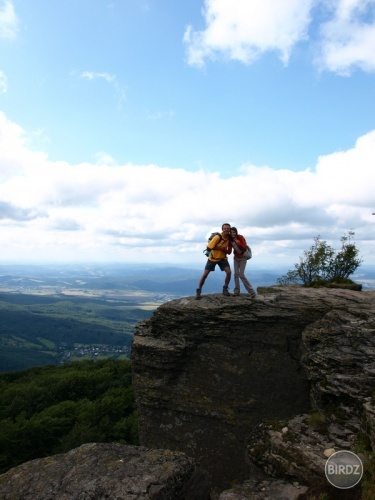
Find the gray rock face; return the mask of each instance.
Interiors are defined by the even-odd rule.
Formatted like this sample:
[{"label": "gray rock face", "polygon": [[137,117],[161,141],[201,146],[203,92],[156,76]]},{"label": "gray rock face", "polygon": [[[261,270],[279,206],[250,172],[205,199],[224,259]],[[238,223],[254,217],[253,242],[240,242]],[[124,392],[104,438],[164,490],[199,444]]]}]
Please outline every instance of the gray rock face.
[{"label": "gray rock face", "polygon": [[371,444],[373,450],[375,450],[375,406],[369,401],[367,402],[366,402],[364,406],[365,410],[365,422],[366,430],[369,436]]},{"label": "gray rock face", "polygon": [[355,450],[358,434],[365,432],[375,450],[375,404],[374,399],[375,375],[375,293],[336,289],[306,289],[298,287],[273,287],[259,290],[257,298],[208,295],[197,301],[192,296],[161,305],[151,319],[139,324],[134,338],[132,354],[133,381],[139,413],[141,448],[116,444],[88,444],[68,453],[26,463],[0,476],[0,498],[6,500],[161,499],[198,500],[211,498],[248,500],[295,499],[309,487],[324,480],[324,465],[329,454],[340,449]]},{"label": "gray rock face", "polygon": [[[259,472],[253,465],[253,461],[268,474],[303,481],[308,484],[324,473],[325,446],[337,449],[353,445],[353,437],[360,426],[360,415],[371,385],[375,385],[375,337],[374,333],[375,293],[336,289],[307,289],[299,287],[273,287],[268,289],[258,289],[259,296],[254,300],[247,296],[231,297],[208,295],[197,301],[192,297],[172,301],[159,307],[151,319],[140,324],[135,335],[132,352],[133,382],[140,415],[140,437],[142,445],[182,451],[195,458],[198,464],[208,471],[212,485],[226,487],[232,482],[256,478]],[[333,403],[348,424],[338,417],[327,419],[329,434],[315,441],[313,428],[307,434],[312,441],[305,443],[306,454],[292,468],[293,452],[288,456],[288,439],[294,431],[304,433],[307,425],[304,419],[291,422],[290,435],[283,438],[279,430],[267,429],[267,422],[290,420],[303,413],[325,411]],[[272,462],[265,465],[259,458],[259,449]],[[256,442],[256,436],[265,421],[262,440]],[[272,451],[275,441],[279,443],[274,455],[267,450],[267,445]],[[253,458],[251,450],[255,447],[258,452]],[[315,454],[311,447],[313,440],[317,449]]]},{"label": "gray rock face", "polygon": [[87,444],[67,453],[30,461],[15,468],[0,476],[0,499],[5,500],[116,500],[167,500],[171,499],[192,500],[209,500],[209,489],[206,475],[195,466],[194,461],[183,454],[164,450],[151,450],[140,447],[115,444]]},{"label": "gray rock face", "polygon": [[365,399],[369,397],[371,388],[375,386],[375,292],[358,293],[353,292],[350,302],[345,308],[339,304],[318,321],[308,326],[303,333],[303,346],[304,354],[301,362],[308,372],[312,384],[311,392],[313,407],[323,409],[329,406],[339,406],[341,417],[345,419],[350,419],[353,413],[353,406],[361,410]]}]

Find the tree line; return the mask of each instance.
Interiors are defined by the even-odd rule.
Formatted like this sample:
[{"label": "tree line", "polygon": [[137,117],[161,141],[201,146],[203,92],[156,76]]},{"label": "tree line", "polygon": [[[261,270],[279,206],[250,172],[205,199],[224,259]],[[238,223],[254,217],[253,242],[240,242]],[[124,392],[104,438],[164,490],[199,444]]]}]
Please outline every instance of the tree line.
[{"label": "tree line", "polygon": [[109,359],[105,360],[75,362],[62,366],[44,366],[16,372],[8,372],[0,374],[0,473],[29,460],[67,451],[88,442],[119,442],[125,444],[138,444],[138,434],[136,410],[131,381],[131,365],[129,360],[117,361]]}]

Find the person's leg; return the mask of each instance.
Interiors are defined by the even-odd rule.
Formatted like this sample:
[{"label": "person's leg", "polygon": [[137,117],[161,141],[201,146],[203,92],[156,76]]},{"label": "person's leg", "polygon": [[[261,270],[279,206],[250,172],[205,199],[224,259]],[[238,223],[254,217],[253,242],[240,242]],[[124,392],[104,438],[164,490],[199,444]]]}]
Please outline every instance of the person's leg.
[{"label": "person's leg", "polygon": [[199,282],[198,287],[196,290],[196,299],[200,299],[201,297],[201,290],[209,273],[215,269],[216,264],[212,262],[208,259],[203,273],[201,277]]},{"label": "person's leg", "polygon": [[233,260],[234,270],[234,281],[235,285],[234,290],[234,295],[239,295],[240,291],[240,282],[239,284],[240,269],[239,264],[240,266],[240,259],[239,259],[236,257],[235,256]]},{"label": "person's leg", "polygon": [[226,273],[225,280],[223,288],[223,294],[227,296],[231,295],[230,294],[228,290],[228,286],[230,282],[231,276],[231,271],[230,267],[226,267],[222,270]]},{"label": "person's leg", "polygon": [[208,275],[211,271],[207,269],[205,269],[202,275],[198,285],[198,289],[201,289],[203,286]]},{"label": "person's leg", "polygon": [[256,296],[256,293],[248,279],[246,278],[245,274],[245,270],[247,262],[247,260],[242,258],[239,267],[239,276],[241,280],[249,294]]},{"label": "person's leg", "polygon": [[230,282],[231,278],[231,271],[230,267],[226,268],[224,270],[226,274],[225,281],[225,286],[228,286]]}]

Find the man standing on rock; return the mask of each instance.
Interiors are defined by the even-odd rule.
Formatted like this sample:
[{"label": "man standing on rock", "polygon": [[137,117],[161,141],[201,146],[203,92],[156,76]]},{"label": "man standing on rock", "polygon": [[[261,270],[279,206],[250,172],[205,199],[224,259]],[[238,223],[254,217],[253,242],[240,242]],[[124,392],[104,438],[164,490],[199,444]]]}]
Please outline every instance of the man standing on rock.
[{"label": "man standing on rock", "polygon": [[224,223],[222,226],[222,233],[215,236],[207,243],[207,249],[211,251],[208,258],[204,271],[198,285],[196,292],[196,299],[201,299],[201,290],[209,273],[216,270],[214,269],[218,263],[220,270],[226,272],[225,282],[223,288],[223,295],[229,296],[228,286],[231,278],[231,271],[229,262],[226,255],[230,255],[232,251],[232,247],[230,239],[230,224]]}]

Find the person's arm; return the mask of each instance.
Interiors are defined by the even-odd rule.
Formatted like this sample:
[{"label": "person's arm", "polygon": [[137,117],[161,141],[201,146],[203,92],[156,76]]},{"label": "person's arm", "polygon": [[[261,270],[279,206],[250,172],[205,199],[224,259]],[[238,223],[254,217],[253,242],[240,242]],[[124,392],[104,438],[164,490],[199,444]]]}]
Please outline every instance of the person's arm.
[{"label": "person's arm", "polygon": [[242,237],[238,236],[235,240],[235,242],[239,249],[242,254],[246,249],[246,240]]},{"label": "person's arm", "polygon": [[209,243],[208,241],[207,247],[209,250],[213,250],[219,242],[221,239],[222,238],[218,235],[215,235]]}]

